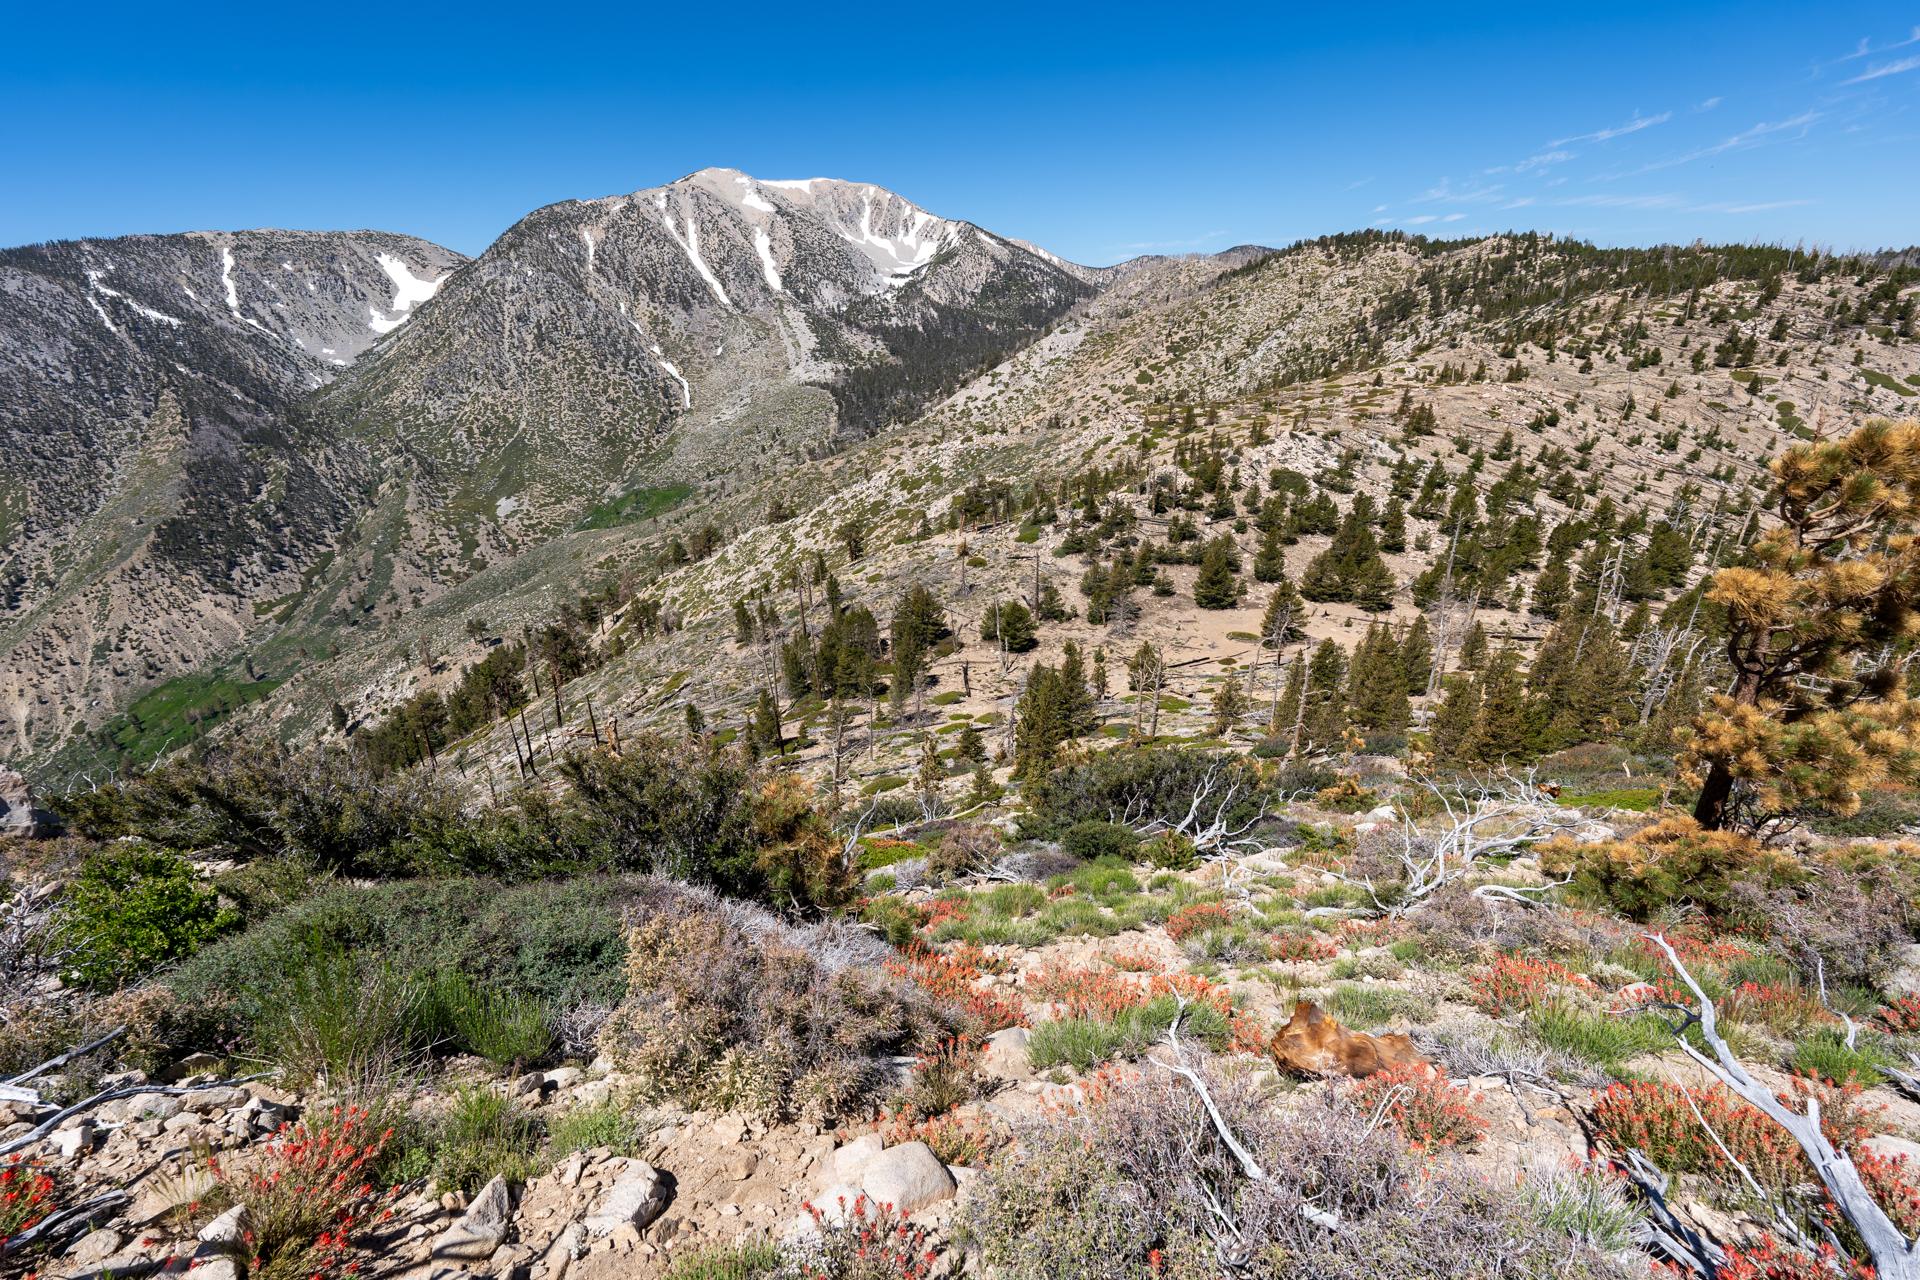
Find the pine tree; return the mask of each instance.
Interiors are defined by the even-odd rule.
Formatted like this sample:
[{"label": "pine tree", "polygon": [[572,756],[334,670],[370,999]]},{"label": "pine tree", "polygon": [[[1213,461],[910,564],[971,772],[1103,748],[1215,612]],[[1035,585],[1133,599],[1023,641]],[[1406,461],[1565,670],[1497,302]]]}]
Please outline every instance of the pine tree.
[{"label": "pine tree", "polygon": [[1273,583],[1281,581],[1286,577],[1284,544],[1280,540],[1278,528],[1263,532],[1258,550],[1254,559],[1253,570],[1256,581],[1263,583]]},{"label": "pine tree", "polygon": [[925,674],[930,652],[934,646],[950,634],[939,602],[925,586],[917,584],[907,590],[895,609],[891,625],[891,653],[893,665],[890,699],[896,712],[905,707],[917,690]]},{"label": "pine tree", "polygon": [[1237,675],[1229,674],[1215,689],[1212,704],[1212,731],[1215,737],[1226,738],[1248,709],[1248,699]]},{"label": "pine tree", "polygon": [[1425,614],[1416,617],[1400,644],[1400,664],[1406,679],[1406,689],[1409,695],[1417,696],[1426,693],[1432,674],[1433,653],[1429,627]]},{"label": "pine tree", "polygon": [[1528,697],[1517,651],[1504,647],[1490,657],[1479,679],[1479,708],[1472,728],[1459,753],[1469,760],[1491,764],[1532,756],[1538,728],[1537,705]]},{"label": "pine tree", "polygon": [[1412,717],[1399,650],[1384,625],[1373,625],[1355,651],[1352,663],[1349,696],[1351,719],[1358,725],[1385,733],[1398,733],[1407,727]]},{"label": "pine tree", "polygon": [[1382,520],[1380,547],[1383,551],[1396,554],[1405,551],[1407,543],[1407,530],[1405,509],[1400,497],[1396,494],[1390,500]]},{"label": "pine tree", "polygon": [[1284,690],[1273,706],[1268,725],[1268,736],[1275,738],[1287,737],[1290,752],[1300,745],[1292,740],[1293,728],[1301,718],[1306,676],[1306,660],[1304,655],[1297,655],[1289,668]]},{"label": "pine tree", "polygon": [[1463,749],[1478,717],[1480,698],[1480,687],[1477,681],[1463,675],[1453,675],[1443,681],[1443,697],[1435,712],[1429,733],[1432,754],[1439,760],[1457,762],[1463,760]]},{"label": "pine tree", "polygon": [[1529,608],[1532,613],[1550,619],[1561,618],[1571,593],[1572,576],[1567,557],[1562,554],[1554,557],[1536,578],[1530,597]]},{"label": "pine tree", "polygon": [[1229,538],[1223,535],[1208,542],[1201,558],[1199,573],[1195,581],[1194,602],[1203,609],[1215,610],[1232,608],[1238,603],[1239,585],[1232,567],[1232,550]]},{"label": "pine tree", "polygon": [[1457,661],[1457,667],[1462,670],[1476,671],[1485,665],[1488,649],[1488,640],[1483,626],[1476,620],[1469,628],[1462,642]]},{"label": "pine tree", "polygon": [[1305,608],[1290,580],[1282,575],[1275,583],[1263,616],[1260,633],[1261,642],[1269,648],[1281,648],[1304,635],[1304,625],[1307,616]]},{"label": "pine tree", "polygon": [[1307,743],[1316,748],[1329,747],[1341,741],[1346,722],[1346,700],[1345,696],[1346,658],[1339,646],[1330,639],[1322,642],[1314,651],[1308,666],[1304,708],[1304,736]]},{"label": "pine tree", "polygon": [[784,753],[785,743],[781,717],[772,692],[763,688],[759,693],[751,728],[751,738],[761,749],[778,753]]},{"label": "pine tree", "polygon": [[1082,652],[1075,641],[1068,640],[1063,647],[1063,656],[1059,676],[1062,687],[1062,701],[1069,737],[1079,737],[1092,732],[1097,726],[1097,714],[1093,697],[1087,682]]},{"label": "pine tree", "polygon": [[1038,642],[1033,619],[1026,606],[1017,600],[989,604],[982,618],[981,636],[983,640],[997,643],[1007,651],[1013,653],[1026,653],[1037,647]]},{"label": "pine tree", "polygon": [[1694,718],[1680,764],[1702,783],[1694,817],[1705,827],[1720,828],[1733,819],[1736,783],[1746,785],[1763,814],[1816,805],[1845,816],[1858,810],[1861,790],[1888,779],[1910,784],[1920,773],[1920,706],[1907,698],[1907,670],[1920,600],[1920,541],[1912,536],[1920,510],[1920,423],[1872,420],[1844,439],[1795,445],[1773,461],[1774,503],[1780,523],[1754,540],[1743,563],[1717,572],[1708,598],[1726,610],[1726,651],[1734,686]]}]

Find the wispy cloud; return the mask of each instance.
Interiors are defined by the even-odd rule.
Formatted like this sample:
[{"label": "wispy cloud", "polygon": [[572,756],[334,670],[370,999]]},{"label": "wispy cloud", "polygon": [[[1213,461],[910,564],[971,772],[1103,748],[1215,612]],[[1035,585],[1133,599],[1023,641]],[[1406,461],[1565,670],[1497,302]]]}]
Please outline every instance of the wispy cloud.
[{"label": "wispy cloud", "polygon": [[1713,212],[1737,215],[1764,212],[1780,209],[1806,206],[1817,202],[1804,198],[1747,203],[1714,202],[1688,206],[1687,212]]},{"label": "wispy cloud", "polygon": [[1823,65],[1835,65],[1889,52],[1893,50],[1920,43],[1920,25],[1910,29],[1908,38],[1877,47],[1873,46],[1870,39],[1866,37],[1861,38],[1853,51],[1830,60]]},{"label": "wispy cloud", "polygon": [[1402,220],[1406,225],[1424,225],[1438,220],[1438,215],[1428,214],[1422,214],[1409,217]]},{"label": "wispy cloud", "polygon": [[1349,183],[1344,189],[1348,191],[1356,190],[1369,184],[1374,181],[1374,176],[1370,175]]},{"label": "wispy cloud", "polygon": [[1815,202],[1809,199],[1794,199],[1754,202],[1722,201],[1699,202],[1677,193],[1650,193],[1630,195],[1608,194],[1591,194],[1564,198],[1553,202],[1557,206],[1671,211],[1685,213],[1716,213],[1734,215],[1748,214],[1807,205]]},{"label": "wispy cloud", "polygon": [[1674,167],[1728,152],[1761,145],[1776,135],[1798,129],[1805,129],[1824,117],[1822,112],[1809,110],[1789,118],[1775,122],[1762,121],[1715,144],[1647,165],[1634,172],[1643,173]]},{"label": "wispy cloud", "polygon": [[1878,79],[1888,76],[1900,74],[1920,68],[1920,56],[1913,56],[1874,66],[1862,73],[1842,82],[1843,85],[1850,85]]},{"label": "wispy cloud", "polygon": [[1463,189],[1453,188],[1450,179],[1444,178],[1415,198],[1423,203],[1462,203],[1467,204],[1492,203],[1504,198],[1504,188],[1501,184],[1473,185]]},{"label": "wispy cloud", "polygon": [[1510,210],[1525,207],[1535,203],[1535,198],[1530,196],[1515,198],[1499,207],[1503,210]]},{"label": "wispy cloud", "polygon": [[1531,156],[1514,166],[1515,171],[1523,173],[1532,170],[1566,162],[1575,158],[1576,153],[1562,149],[1554,149]]},{"label": "wispy cloud", "polygon": [[1643,117],[1637,114],[1625,124],[1600,129],[1589,133],[1557,139],[1547,144],[1551,150],[1572,144],[1587,144],[1603,142],[1667,122],[1672,118],[1672,112],[1668,111],[1651,116]]},{"label": "wispy cloud", "polygon": [[1440,221],[1448,223],[1456,222],[1464,219],[1468,215],[1458,212],[1445,215]]},{"label": "wispy cloud", "polygon": [[1723,101],[1722,97],[1717,95],[1705,99],[1694,107],[1695,112],[1706,112],[1717,108]]},{"label": "wispy cloud", "polygon": [[1155,252],[1171,250],[1186,250],[1202,248],[1206,245],[1227,237],[1230,233],[1224,230],[1214,230],[1190,239],[1126,243],[1118,246],[1119,250],[1133,252]]}]

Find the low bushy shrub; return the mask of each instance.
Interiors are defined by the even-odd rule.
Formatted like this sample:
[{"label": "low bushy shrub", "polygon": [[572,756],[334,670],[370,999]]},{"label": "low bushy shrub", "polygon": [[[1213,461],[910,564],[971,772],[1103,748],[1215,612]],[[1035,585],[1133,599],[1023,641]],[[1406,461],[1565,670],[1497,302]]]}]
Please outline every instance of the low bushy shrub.
[{"label": "low bushy shrub", "polygon": [[431,1176],[439,1190],[475,1193],[496,1176],[521,1183],[537,1172],[542,1135],[542,1125],[514,1101],[486,1087],[457,1089],[450,1107],[431,1128],[428,1143]]},{"label": "low bushy shrub", "polygon": [[247,1046],[253,1029],[287,1004],[286,993],[315,958],[335,952],[377,956],[397,975],[457,974],[491,990],[511,991],[561,1017],[576,1007],[616,1004],[625,992],[623,916],[628,907],[653,895],[679,891],[675,885],[645,877],[593,877],[510,886],[495,881],[453,878],[370,885],[334,885],[240,934],[217,941],[178,967],[164,979],[177,997],[179,1025],[173,1029],[175,1048],[184,1051]]},{"label": "low bushy shrub", "polygon": [[542,1060],[553,1050],[556,1040],[552,1015],[542,1003],[510,989],[500,990],[481,986],[461,972],[439,974],[426,991],[424,1019],[440,1033],[444,1043],[456,1049],[482,1057],[503,1068],[521,1070]]},{"label": "low bushy shrub", "polygon": [[1541,864],[1551,875],[1571,877],[1568,893],[1576,901],[1612,910],[1637,921],[1647,921],[1668,908],[1692,905],[1715,917],[1727,917],[1735,903],[1734,888],[1743,881],[1771,885],[1788,885],[1802,874],[1791,859],[1763,848],[1741,832],[1704,830],[1689,817],[1668,817],[1621,839],[1584,844],[1561,838],[1541,846]]},{"label": "low bushy shrub", "polygon": [[629,936],[628,997],[607,1022],[600,1043],[617,1064],[636,1075],[649,1093],[712,1109],[827,1117],[847,1114],[869,1100],[874,1083],[873,1056],[933,1045],[958,1026],[960,1013],[881,969],[888,951],[870,935],[835,924],[803,928],[785,923],[765,912],[685,887],[676,894],[661,893],[634,910]]},{"label": "low bushy shrub", "polygon": [[1063,851],[1083,861],[1109,857],[1130,861],[1141,840],[1131,829],[1105,820],[1089,819],[1073,823],[1060,833],[1059,842]]},{"label": "low bushy shrub", "polygon": [[[1557,1226],[1516,1188],[1495,1186],[1447,1165],[1421,1170],[1390,1126],[1377,1125],[1350,1104],[1324,1094],[1282,1110],[1262,1096],[1251,1075],[1215,1060],[1196,1063],[1222,1117],[1267,1177],[1254,1181],[1226,1146],[1192,1087],[1168,1071],[1156,1070],[1103,1082],[1085,1106],[1032,1123],[990,1168],[969,1205],[971,1225],[986,1264],[1005,1280],[1213,1280],[1227,1256],[1245,1273],[1277,1280],[1374,1280],[1383,1275],[1416,1275],[1432,1280],[1590,1280],[1635,1274]],[[1230,1229],[1208,1206],[1230,1207]],[[1329,1213],[1340,1220],[1337,1230],[1321,1225]]]},{"label": "low bushy shrub", "polygon": [[221,905],[217,893],[201,883],[192,865],[181,857],[138,841],[119,841],[90,855],[61,901],[54,930],[65,953],[68,981],[97,990],[115,987],[189,955],[239,923],[239,914]]},{"label": "low bushy shrub", "polygon": [[1022,816],[1022,834],[1040,838],[1057,838],[1076,823],[1091,821],[1107,822],[1122,813],[1143,824],[1157,820],[1173,825],[1185,818],[1197,794],[1210,787],[1210,797],[1233,798],[1222,817],[1235,827],[1259,817],[1270,792],[1255,761],[1239,755],[1149,747],[1128,747],[1102,752],[1085,761],[1058,768],[1029,784],[1029,811]]}]

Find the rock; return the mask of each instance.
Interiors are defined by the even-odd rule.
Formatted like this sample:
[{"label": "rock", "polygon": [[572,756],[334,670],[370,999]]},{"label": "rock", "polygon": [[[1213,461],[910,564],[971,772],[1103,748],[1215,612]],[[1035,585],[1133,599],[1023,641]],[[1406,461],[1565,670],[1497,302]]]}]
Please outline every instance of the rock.
[{"label": "rock", "polygon": [[238,1262],[233,1258],[223,1255],[215,1255],[208,1257],[194,1259],[191,1265],[191,1274],[195,1280],[242,1280]]},{"label": "rock", "polygon": [[506,1091],[509,1097],[539,1096],[545,1091],[548,1083],[544,1072],[534,1071],[520,1076],[509,1085]]},{"label": "rock", "polygon": [[1034,1074],[1029,1055],[1030,1030],[1023,1027],[1010,1027],[994,1033],[987,1038],[981,1055],[981,1068],[991,1075],[1018,1082],[1033,1078]]},{"label": "rock", "polygon": [[77,1123],[55,1131],[51,1138],[56,1154],[63,1159],[71,1159],[83,1152],[91,1150],[95,1142],[96,1130],[91,1121],[83,1119]]},{"label": "rock", "polygon": [[196,1238],[204,1244],[231,1244],[242,1240],[247,1228],[247,1207],[243,1204],[236,1205],[219,1215],[200,1230]]},{"label": "rock", "polygon": [[730,1181],[741,1182],[753,1176],[759,1162],[751,1151],[740,1150],[732,1153],[720,1163],[719,1172]]},{"label": "rock", "polygon": [[125,1112],[129,1119],[164,1121],[170,1120],[182,1112],[184,1105],[180,1097],[166,1094],[139,1094],[128,1100]]},{"label": "rock", "polygon": [[12,837],[29,838],[50,834],[58,828],[58,819],[51,813],[36,806],[25,777],[11,768],[0,766],[0,838]]},{"label": "rock", "polygon": [[555,1089],[564,1089],[572,1087],[582,1079],[583,1073],[580,1068],[568,1066],[551,1069],[544,1074],[547,1085]]},{"label": "rock", "polygon": [[849,1216],[854,1205],[865,1193],[859,1185],[850,1183],[837,1183],[823,1189],[821,1193],[807,1201],[818,1211],[820,1221],[816,1222],[813,1214],[803,1211],[790,1225],[788,1236],[797,1240],[818,1236],[820,1223],[839,1226]]},{"label": "rock", "polygon": [[1920,943],[1904,945],[1898,952],[1899,964],[1887,981],[1886,988],[1890,994],[1897,998],[1902,996],[1920,994]]},{"label": "rock", "polygon": [[622,1158],[608,1164],[613,1179],[596,1200],[582,1224],[590,1238],[606,1237],[624,1224],[643,1230],[664,1211],[672,1194],[665,1177],[651,1165],[636,1159]]},{"label": "rock", "polygon": [[66,1258],[76,1265],[85,1266],[100,1262],[118,1252],[126,1243],[125,1238],[121,1233],[111,1228],[101,1228],[90,1232],[78,1240],[67,1252]]},{"label": "rock", "polygon": [[166,1120],[163,1125],[163,1131],[176,1134],[201,1128],[205,1122],[201,1116],[193,1112],[184,1112]]},{"label": "rock", "polygon": [[431,1251],[433,1261],[481,1262],[488,1259],[505,1240],[513,1211],[513,1198],[511,1190],[503,1177],[496,1176],[476,1195],[459,1220],[435,1241]]},{"label": "rock", "polygon": [[878,1134],[866,1134],[849,1142],[835,1151],[826,1159],[820,1181],[823,1188],[843,1183],[857,1185],[866,1163],[881,1153],[885,1144]]},{"label": "rock", "polygon": [[1915,1168],[1920,1168],[1920,1143],[1907,1139],[1888,1134],[1870,1136],[1861,1144],[1868,1150],[1885,1157],[1905,1157]]},{"label": "rock", "polygon": [[884,1150],[866,1163],[860,1184],[871,1200],[891,1206],[902,1215],[911,1215],[931,1205],[952,1198],[957,1188],[956,1181],[926,1143],[909,1142]]},{"label": "rock", "polygon": [[172,1083],[178,1083],[192,1076],[215,1072],[220,1069],[222,1062],[217,1056],[204,1052],[195,1052],[180,1060],[162,1073],[163,1078]]}]

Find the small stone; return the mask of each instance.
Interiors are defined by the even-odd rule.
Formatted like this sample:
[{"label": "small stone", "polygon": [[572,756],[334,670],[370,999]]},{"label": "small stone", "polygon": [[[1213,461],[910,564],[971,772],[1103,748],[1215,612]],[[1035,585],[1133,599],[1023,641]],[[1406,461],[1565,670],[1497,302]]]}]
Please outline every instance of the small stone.
[{"label": "small stone", "polygon": [[736,1182],[745,1181],[753,1175],[758,1165],[758,1159],[750,1151],[740,1150],[729,1155],[720,1165],[720,1173],[728,1179]]},{"label": "small stone", "polygon": [[70,1159],[85,1151],[92,1150],[97,1132],[90,1121],[83,1120],[67,1128],[56,1130],[51,1140],[58,1156],[64,1159]]},{"label": "small stone", "polygon": [[821,1180],[823,1185],[829,1186],[840,1183],[858,1183],[860,1172],[867,1162],[881,1153],[885,1144],[879,1135],[870,1133],[850,1141],[827,1157]]},{"label": "small stone", "polygon": [[246,1233],[247,1207],[243,1204],[236,1205],[222,1213],[198,1232],[197,1239],[205,1244],[230,1244],[240,1241]]},{"label": "small stone", "polygon": [[1029,1056],[1030,1031],[1023,1027],[1012,1027],[996,1032],[987,1038],[981,1056],[980,1063],[982,1070],[994,1076],[1013,1081],[1023,1081],[1033,1078],[1034,1073]]},{"label": "small stone", "polygon": [[74,1263],[84,1266],[102,1261],[119,1251],[125,1243],[125,1237],[115,1229],[103,1227],[90,1232],[81,1238],[68,1250],[66,1257]]},{"label": "small stone", "polygon": [[952,1198],[957,1188],[955,1180],[928,1145],[922,1142],[909,1142],[885,1150],[868,1162],[862,1172],[862,1185],[870,1200],[891,1206],[902,1215],[911,1215],[933,1204]]},{"label": "small stone", "polygon": [[671,1195],[666,1179],[652,1166],[640,1160],[624,1158],[613,1163],[614,1175],[612,1182],[599,1196],[583,1222],[589,1236],[597,1238],[609,1235],[621,1225],[630,1224],[638,1230],[647,1227],[664,1211]]}]

